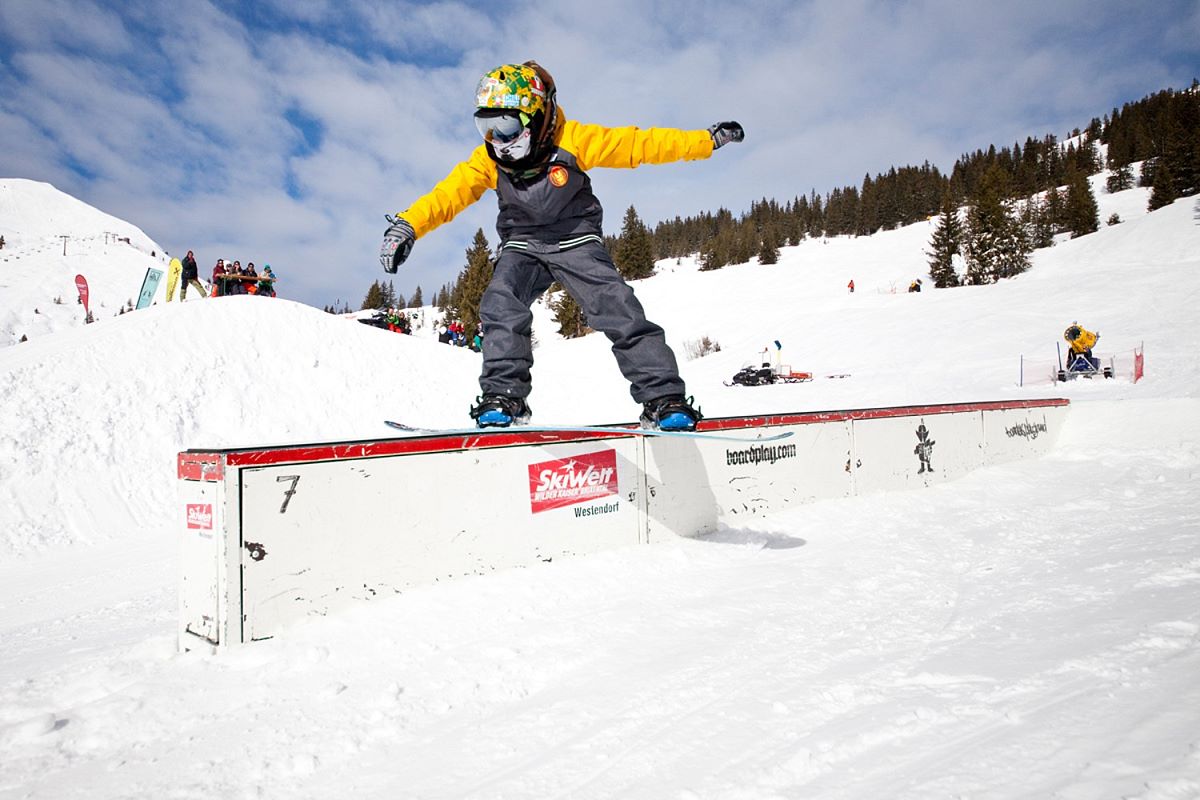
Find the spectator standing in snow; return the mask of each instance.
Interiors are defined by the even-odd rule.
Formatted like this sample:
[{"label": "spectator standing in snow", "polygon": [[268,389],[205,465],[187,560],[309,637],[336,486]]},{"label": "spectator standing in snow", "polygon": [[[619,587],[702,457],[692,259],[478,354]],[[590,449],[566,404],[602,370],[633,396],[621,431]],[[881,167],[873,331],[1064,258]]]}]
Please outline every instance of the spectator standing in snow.
[{"label": "spectator standing in snow", "polygon": [[181,276],[190,272],[198,277],[198,266],[193,251],[189,250],[185,256],[181,261],[182,269]]},{"label": "spectator standing in snow", "polygon": [[207,293],[202,283],[199,281],[197,264],[192,251],[189,250],[186,256],[182,261],[180,295],[180,301],[185,300],[189,284],[194,285],[200,293],[202,297],[207,297]]},{"label": "spectator standing in snow", "polygon": [[855,289],[854,279],[851,279],[847,285],[849,293],[854,293]]},{"label": "spectator standing in snow", "polygon": [[499,66],[485,74],[477,84],[475,122],[484,142],[427,194],[390,219],[380,252],[382,267],[391,274],[406,260],[416,239],[456,216],[490,189],[497,191],[501,212],[497,223],[501,241],[492,279],[482,297],[479,311],[484,327],[484,353],[479,396],[470,414],[479,427],[503,427],[528,421],[532,362],[531,305],[557,279],[581,306],[591,326],[605,333],[634,400],[643,405],[642,425],[667,430],[692,430],[702,415],[693,406],[662,328],[648,321],[639,301],[613,264],[603,243],[602,210],[586,171],[594,167],[636,167],[642,164],[708,159],[718,147],[744,139],[743,128],[737,122],[720,122],[705,130],[610,128],[568,120],[557,104],[555,83],[547,71],[534,61]]}]

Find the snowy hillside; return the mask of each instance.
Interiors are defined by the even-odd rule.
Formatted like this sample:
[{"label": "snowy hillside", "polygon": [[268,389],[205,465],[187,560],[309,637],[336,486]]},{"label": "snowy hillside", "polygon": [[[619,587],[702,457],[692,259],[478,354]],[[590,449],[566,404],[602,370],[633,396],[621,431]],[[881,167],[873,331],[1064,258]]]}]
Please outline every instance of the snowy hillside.
[{"label": "snowy hillside", "polygon": [[[89,283],[90,306],[96,319],[117,315],[123,305],[137,300],[147,268],[166,269],[168,258],[160,247],[135,226],[99,211],[45,183],[19,179],[0,179],[0,234],[6,241],[0,252],[0,287],[4,294],[0,306],[0,347],[19,342],[24,335],[30,339],[80,325],[85,315],[75,287],[75,276],[82,273]],[[159,286],[156,297],[161,303],[165,298],[165,279]]]},{"label": "snowy hillside", "polygon": [[[219,656],[175,653],[174,455],[185,448],[380,437],[385,416],[432,426],[461,426],[477,389],[478,356],[422,336],[402,337],[285,300],[244,297],[164,304],[114,318],[161,251],[136,229],[30,181],[0,181],[0,332],[25,341],[0,352],[0,797],[618,797],[635,798],[934,797],[1200,797],[1200,358],[1190,337],[1200,314],[1200,225],[1194,197],[1147,215],[1145,189],[1106,195],[1095,178],[1101,221],[1116,211],[1124,222],[1035,253],[1031,272],[995,286],[904,292],[925,271],[932,221],[860,239],[813,240],[783,250],[777,266],[740,265],[702,274],[691,261],[669,262],[635,288],[651,319],[665,326],[695,398],[709,416],[1049,396],[1072,398],[1066,431],[1049,458],[985,470],[935,489],[814,504],[699,539],[621,551],[421,589],[297,628],[287,637]],[[568,423],[631,421],[638,412],[600,334],[562,342],[543,307],[537,314],[534,419]],[[1061,331],[1074,320],[1103,335],[1096,352],[1122,366],[1116,381],[1049,382]],[[785,362],[818,375],[813,383],[745,388],[722,383],[777,339]],[[110,315],[83,327],[71,280],[81,262]],[[1123,368],[1144,341],[1147,378],[1133,385]],[[708,336],[721,352],[684,362],[686,343]],[[470,475],[447,498],[470,496]],[[413,501],[397,486],[396,515]],[[131,243],[104,243],[111,230]]]}]

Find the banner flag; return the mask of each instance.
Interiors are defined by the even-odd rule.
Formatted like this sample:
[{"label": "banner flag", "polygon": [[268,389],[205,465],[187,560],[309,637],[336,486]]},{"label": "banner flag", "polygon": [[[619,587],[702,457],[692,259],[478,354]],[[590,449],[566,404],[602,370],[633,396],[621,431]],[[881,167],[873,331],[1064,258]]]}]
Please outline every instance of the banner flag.
[{"label": "banner flag", "polygon": [[86,279],[82,274],[75,275],[75,284],[77,288],[81,302],[85,310],[85,316],[89,311],[89,291]]},{"label": "banner flag", "polygon": [[159,283],[163,275],[163,271],[152,267],[147,269],[146,275],[143,282],[136,308],[141,309],[148,307],[152,302]]}]

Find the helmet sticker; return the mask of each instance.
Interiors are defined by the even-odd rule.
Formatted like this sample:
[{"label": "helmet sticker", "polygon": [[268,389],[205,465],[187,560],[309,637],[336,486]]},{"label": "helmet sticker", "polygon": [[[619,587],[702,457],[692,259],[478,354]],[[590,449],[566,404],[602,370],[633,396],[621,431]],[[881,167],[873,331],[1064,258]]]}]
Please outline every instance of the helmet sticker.
[{"label": "helmet sticker", "polygon": [[545,108],[545,85],[532,68],[522,65],[506,65],[496,68],[482,76],[477,86],[476,108],[517,109],[533,115]]}]

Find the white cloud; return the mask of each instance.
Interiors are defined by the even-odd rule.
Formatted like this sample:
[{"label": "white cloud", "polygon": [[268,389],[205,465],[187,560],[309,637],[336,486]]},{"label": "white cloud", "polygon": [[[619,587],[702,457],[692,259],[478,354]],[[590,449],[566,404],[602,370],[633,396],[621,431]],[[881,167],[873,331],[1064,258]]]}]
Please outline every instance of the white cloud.
[{"label": "white cloud", "polygon": [[[861,181],[863,175],[928,159],[946,171],[966,151],[1081,126],[1112,106],[1191,79],[1162,53],[1196,56],[1200,13],[1193,2],[1165,2],[1150,10],[1076,0],[1061,3],[835,0],[722,3],[687,0],[489,4],[303,0],[242,7],[195,0],[107,7],[91,2],[9,0],[0,7],[0,77],[0,173],[47,179],[141,226],[171,249],[274,263],[286,272],[283,293],[320,305],[339,297],[355,302],[381,273],[375,259],[385,212],[400,210],[442,177],[478,143],[470,120],[474,83],[481,71],[506,61],[536,58],[555,75],[567,114],[602,124],[702,128],[722,119],[739,119],[748,139],[705,162],[592,173],[612,233],[618,230],[624,210],[633,204],[648,222],[725,207],[738,213],[763,196],[783,199]],[[421,240],[395,285],[406,294],[420,282],[427,296],[456,275],[477,227],[494,237],[495,199],[487,197],[457,220]],[[308,132],[292,126],[289,115],[305,120]]]},{"label": "white cloud", "polygon": [[86,0],[6,0],[0,7],[0,29],[20,47],[35,49],[47,49],[55,47],[68,47],[79,51],[113,55],[128,52],[132,45],[128,31],[117,12]]}]

